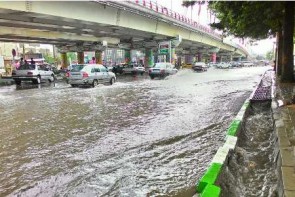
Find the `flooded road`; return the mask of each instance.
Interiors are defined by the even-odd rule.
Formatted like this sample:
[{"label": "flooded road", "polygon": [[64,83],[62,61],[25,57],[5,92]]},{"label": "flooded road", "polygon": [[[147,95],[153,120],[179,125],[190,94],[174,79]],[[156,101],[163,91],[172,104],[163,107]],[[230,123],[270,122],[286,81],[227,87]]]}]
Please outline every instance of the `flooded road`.
[{"label": "flooded road", "polygon": [[94,88],[70,88],[67,84],[59,82],[54,85],[42,84],[38,87],[25,84],[21,87],[10,86],[0,88],[0,192],[0,196],[12,195],[31,196],[191,196],[194,192],[194,185],[203,173],[218,148],[223,142],[226,129],[233,118],[239,110],[244,101],[250,94],[262,75],[270,67],[257,67],[226,70],[209,69],[208,72],[195,73],[190,70],[182,70],[173,76],[169,76],[164,80],[150,80],[147,76],[129,77],[120,76],[117,83],[112,86],[101,86]]}]

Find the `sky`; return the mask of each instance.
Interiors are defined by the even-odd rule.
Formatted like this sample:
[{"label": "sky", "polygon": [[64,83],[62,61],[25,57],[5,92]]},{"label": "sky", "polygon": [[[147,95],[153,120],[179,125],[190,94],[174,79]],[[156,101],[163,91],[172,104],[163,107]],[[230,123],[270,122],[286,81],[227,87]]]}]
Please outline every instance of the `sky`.
[{"label": "sky", "polygon": [[[212,16],[210,17],[210,14],[207,9],[207,4],[205,4],[200,7],[199,5],[195,5],[195,6],[191,8],[187,8],[182,6],[182,0],[154,0],[154,1],[163,6],[167,7],[167,8],[179,13],[198,22],[203,25],[208,25],[210,22],[210,18],[212,22],[214,21],[214,17]],[[247,45],[246,47],[255,54],[260,55],[265,55],[268,51],[273,50],[274,46],[275,39],[264,39],[266,40],[262,40],[255,42],[258,44],[254,46]],[[239,42],[239,40],[235,38],[235,42]],[[198,15],[199,11],[201,13]],[[241,44],[243,43],[238,43]]]}]

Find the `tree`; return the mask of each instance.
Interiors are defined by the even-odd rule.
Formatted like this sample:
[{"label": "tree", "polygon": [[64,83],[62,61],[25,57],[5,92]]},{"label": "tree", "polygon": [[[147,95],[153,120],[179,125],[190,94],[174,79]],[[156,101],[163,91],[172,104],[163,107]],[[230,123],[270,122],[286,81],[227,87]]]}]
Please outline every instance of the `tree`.
[{"label": "tree", "polygon": [[67,58],[70,63],[73,61],[77,61],[77,53],[75,52],[68,52],[67,54]]},{"label": "tree", "polygon": [[45,55],[44,58],[46,62],[50,64],[54,64],[55,60],[53,59],[55,58],[49,55]]},{"label": "tree", "polygon": [[[219,20],[219,22],[211,24],[212,27],[223,31],[225,35],[233,35],[237,37],[245,38],[247,37],[253,39],[262,39],[273,36],[277,33],[279,38],[278,41],[278,59],[277,61],[282,68],[281,80],[284,82],[294,82],[293,71],[293,46],[294,24],[294,2],[287,2],[279,1],[275,2],[259,1],[209,1],[209,7],[216,15]],[[292,40],[290,38],[292,34]]]},{"label": "tree", "polygon": [[212,27],[223,29],[226,33],[234,35],[238,37],[249,37],[255,39],[261,39],[274,36],[277,31],[278,38],[278,63],[282,70],[278,72],[281,73],[281,81],[286,82],[294,82],[293,69],[293,45],[294,23],[294,2],[265,2],[251,1],[244,2],[240,1],[236,2],[230,2],[220,1],[218,2],[210,2],[209,6],[216,14],[220,22],[212,24]]}]

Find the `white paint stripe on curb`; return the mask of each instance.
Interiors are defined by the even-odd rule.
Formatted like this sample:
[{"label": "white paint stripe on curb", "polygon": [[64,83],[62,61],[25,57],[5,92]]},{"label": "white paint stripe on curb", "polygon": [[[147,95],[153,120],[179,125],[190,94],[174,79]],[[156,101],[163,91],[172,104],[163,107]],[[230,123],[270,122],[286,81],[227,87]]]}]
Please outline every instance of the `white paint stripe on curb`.
[{"label": "white paint stripe on curb", "polygon": [[223,146],[233,150],[234,149],[235,149],[237,143],[237,139],[239,139],[235,136],[227,135],[225,144]]},{"label": "white paint stripe on curb", "polygon": [[234,120],[237,120],[242,121],[244,116],[244,113],[238,113]]},{"label": "white paint stripe on curb", "polygon": [[215,163],[223,164],[227,157],[229,150],[229,148],[227,147],[223,147],[225,146],[221,147],[217,150],[217,152],[213,158],[211,162],[212,163],[210,164]]}]

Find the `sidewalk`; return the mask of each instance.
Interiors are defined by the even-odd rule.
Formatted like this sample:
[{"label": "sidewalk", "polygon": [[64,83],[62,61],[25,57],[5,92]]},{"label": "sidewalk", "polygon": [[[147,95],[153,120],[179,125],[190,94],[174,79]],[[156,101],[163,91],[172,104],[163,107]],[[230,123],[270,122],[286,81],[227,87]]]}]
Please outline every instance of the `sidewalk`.
[{"label": "sidewalk", "polygon": [[294,100],[292,105],[292,99],[295,94],[295,84],[282,84],[277,81],[275,83],[275,96],[272,102],[272,106],[274,122],[274,128],[277,136],[276,149],[277,157],[276,161],[279,180],[278,186],[279,184],[278,190],[279,196],[295,197],[295,104]]}]

